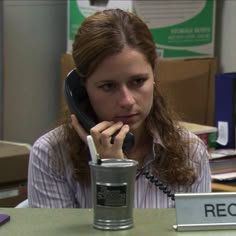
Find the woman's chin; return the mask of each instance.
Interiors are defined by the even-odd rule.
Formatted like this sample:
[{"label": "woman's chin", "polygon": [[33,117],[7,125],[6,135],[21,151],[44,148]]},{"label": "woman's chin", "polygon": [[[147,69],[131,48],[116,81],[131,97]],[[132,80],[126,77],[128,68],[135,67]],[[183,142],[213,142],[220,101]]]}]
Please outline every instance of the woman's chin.
[{"label": "woman's chin", "polygon": [[144,127],[144,125],[141,125],[136,123],[134,124],[129,125],[130,128],[130,132],[134,134],[140,132]]}]

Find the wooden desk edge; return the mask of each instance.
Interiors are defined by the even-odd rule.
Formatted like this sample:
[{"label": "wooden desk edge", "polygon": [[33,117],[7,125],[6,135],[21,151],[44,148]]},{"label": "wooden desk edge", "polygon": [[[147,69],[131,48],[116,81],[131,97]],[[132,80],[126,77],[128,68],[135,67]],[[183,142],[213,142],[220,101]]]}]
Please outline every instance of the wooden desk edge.
[{"label": "wooden desk edge", "polygon": [[215,192],[220,192],[218,191],[223,192],[221,191],[226,192],[236,192],[236,186],[232,186],[218,183],[212,183],[212,191]]}]

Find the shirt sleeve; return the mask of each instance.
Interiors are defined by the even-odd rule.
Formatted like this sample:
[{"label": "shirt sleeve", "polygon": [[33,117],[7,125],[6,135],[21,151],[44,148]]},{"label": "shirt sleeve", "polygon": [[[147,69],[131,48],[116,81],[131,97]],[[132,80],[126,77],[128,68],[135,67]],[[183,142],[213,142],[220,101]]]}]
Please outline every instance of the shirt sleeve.
[{"label": "shirt sleeve", "polygon": [[67,182],[66,169],[65,167],[62,153],[60,153],[60,147],[56,148],[51,145],[47,138],[40,138],[33,146],[31,151],[29,163],[28,180],[28,191],[29,207],[36,208],[71,208],[78,207],[74,195],[73,190]]},{"label": "shirt sleeve", "polygon": [[194,144],[191,149],[191,154],[193,162],[194,167],[195,167],[197,178],[195,182],[192,187],[192,191],[201,193],[207,192],[211,192],[211,172],[209,162],[209,155],[207,147],[196,135],[194,139]]}]

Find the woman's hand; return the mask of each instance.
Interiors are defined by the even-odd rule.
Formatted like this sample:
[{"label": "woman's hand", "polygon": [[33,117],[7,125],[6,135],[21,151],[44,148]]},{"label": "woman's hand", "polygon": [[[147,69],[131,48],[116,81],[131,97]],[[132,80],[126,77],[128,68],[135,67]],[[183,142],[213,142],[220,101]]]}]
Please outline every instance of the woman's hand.
[{"label": "woman's hand", "polygon": [[[91,128],[90,133],[93,138],[96,147],[101,159],[110,158],[115,158],[120,159],[124,158],[124,154],[122,148],[124,140],[126,135],[129,131],[129,126],[125,125],[121,122],[113,123],[115,122],[109,121],[104,121]],[[115,138],[111,136],[115,134]]]},{"label": "woman's hand", "polygon": [[[126,135],[129,131],[129,126],[125,125],[121,122],[113,123],[115,122],[109,121],[104,121],[100,123],[91,128],[90,133],[93,138],[97,151],[101,159],[111,158],[115,158],[120,159],[124,158],[124,154],[122,149],[123,143],[124,140]],[[87,144],[87,135],[89,135],[83,128],[79,123],[75,115],[71,115],[72,123],[72,125],[82,140]],[[113,139],[112,136],[116,133],[117,133]]]}]

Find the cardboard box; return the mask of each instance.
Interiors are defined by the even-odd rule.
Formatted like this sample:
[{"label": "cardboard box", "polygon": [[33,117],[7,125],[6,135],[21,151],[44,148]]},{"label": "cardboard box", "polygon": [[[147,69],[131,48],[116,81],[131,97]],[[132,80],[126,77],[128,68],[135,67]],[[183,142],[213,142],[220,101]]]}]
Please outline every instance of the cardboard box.
[{"label": "cardboard box", "polygon": [[157,51],[160,58],[168,59],[169,58],[190,58],[209,57],[214,56],[214,46],[215,24],[216,0],[194,0],[162,1],[158,0],[148,1],[140,1],[128,0],[124,1],[112,0],[68,0],[68,26],[67,51],[71,52],[73,42],[76,31],[83,20],[95,12],[108,8],[118,8],[135,13],[146,22],[152,34],[157,47]]},{"label": "cardboard box", "polygon": [[30,150],[30,146],[26,144],[15,143],[3,141],[0,141],[0,207],[14,207],[23,200],[27,198],[27,183],[28,169],[28,165]]},{"label": "cardboard box", "polygon": [[[171,106],[180,116],[180,120],[193,123],[214,126],[214,84],[216,69],[216,60],[213,58],[209,58],[205,59],[179,60],[162,60],[159,62],[157,74],[159,81],[161,90]],[[61,61],[62,87],[63,88],[64,79],[70,70],[74,68],[74,63],[71,54],[67,53],[62,55]],[[62,90],[62,107],[65,107],[64,95]]]},{"label": "cardboard box", "polygon": [[198,124],[214,126],[214,85],[216,70],[216,58],[207,58],[205,59],[197,59],[175,60],[163,60],[159,62],[158,70],[157,72],[160,84],[160,89],[167,99],[170,105],[180,116],[180,120],[184,121]]}]

